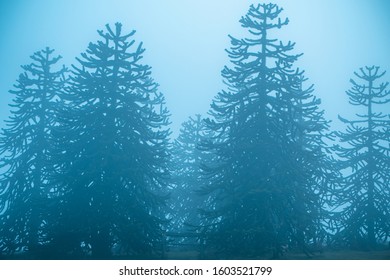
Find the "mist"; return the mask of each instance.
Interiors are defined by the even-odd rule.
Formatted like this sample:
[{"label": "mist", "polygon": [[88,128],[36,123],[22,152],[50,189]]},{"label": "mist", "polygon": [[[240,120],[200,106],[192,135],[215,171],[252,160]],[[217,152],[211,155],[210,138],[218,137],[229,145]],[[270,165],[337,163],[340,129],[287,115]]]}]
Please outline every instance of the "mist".
[{"label": "mist", "polygon": [[[388,86],[390,65],[389,2],[379,0],[307,1],[303,0],[271,1],[283,10],[272,7],[281,21],[266,35],[285,44],[274,48],[283,55],[273,57],[261,66],[248,67],[235,61],[235,55],[250,64],[257,59],[235,51],[251,34],[242,19],[250,9],[261,11],[263,1],[198,1],[158,0],[136,1],[44,1],[16,1],[0,3],[2,43],[0,47],[0,126],[3,130],[0,143],[2,153],[0,199],[0,215],[4,230],[0,248],[3,258],[13,258],[20,253],[27,258],[278,258],[306,258],[324,249],[384,250],[389,239],[389,181],[389,124]],[[34,114],[35,97],[15,98],[31,85],[19,75],[27,71],[40,81],[39,63],[50,64],[53,74],[47,97],[47,116],[39,115],[28,121],[17,123],[17,116]],[[112,49],[125,48],[128,37],[130,43],[128,47],[134,54],[129,65],[108,66],[108,76],[118,77],[106,84],[94,58],[107,59],[94,52],[97,48],[110,57]],[[367,153],[369,158],[358,164],[347,150],[358,145],[347,130],[357,123],[365,123],[354,132],[357,139],[371,139],[371,144],[355,153]],[[272,81],[277,90],[255,90],[251,80],[256,75],[262,81]],[[356,209],[367,209],[368,225],[352,222]],[[16,232],[35,219],[39,221],[31,229],[37,235],[27,234],[25,240]],[[353,171],[367,165],[367,176],[378,181],[366,184]],[[37,128],[38,137],[25,131],[19,135],[15,132],[26,123]],[[261,103],[255,95],[260,92],[271,98],[290,101]],[[17,197],[25,192],[32,206],[18,206]],[[115,84],[117,95],[104,101],[105,96]],[[46,213],[37,211],[45,200],[51,208]],[[78,210],[89,214],[73,222]],[[273,213],[267,211],[268,201],[275,201]],[[309,225],[293,216],[307,215]],[[292,216],[281,211],[287,205],[291,206]],[[274,76],[263,73],[274,71],[274,64],[279,69]],[[243,82],[239,74],[252,72]],[[101,79],[97,84],[87,79],[93,76]],[[104,220],[111,220],[112,227],[102,226]],[[260,43],[246,42],[248,50]],[[374,200],[386,209],[374,209]],[[369,97],[358,97],[369,88]],[[349,189],[352,195],[337,195]],[[300,205],[302,197],[312,197]],[[40,128],[42,118],[48,127]],[[89,224],[88,230],[82,231],[83,224]],[[112,208],[106,215],[96,214]],[[23,210],[31,217],[23,219]],[[284,58],[285,53],[297,57]],[[270,235],[264,228],[272,228]],[[239,248],[224,243],[237,244]],[[125,39],[119,36],[131,34]]]},{"label": "mist", "polygon": [[[144,57],[146,63],[152,66],[153,76],[160,85],[160,90],[165,94],[171,115],[172,128],[176,136],[181,125],[188,117],[198,113],[204,114],[208,111],[211,100],[224,86],[219,73],[228,60],[225,50],[229,44],[228,34],[239,36],[244,33],[238,21],[253,1],[186,1],[186,5],[174,0],[163,1],[100,1],[98,5],[93,1],[37,1],[33,3],[18,1],[0,4],[2,16],[0,28],[3,42],[0,55],[2,63],[0,88],[2,93],[1,117],[3,121],[8,115],[9,110],[7,106],[12,97],[8,93],[20,72],[20,65],[28,63],[30,54],[47,46],[55,49],[63,58],[62,63],[69,65],[75,62],[74,58],[86,48],[89,42],[98,39],[96,30],[101,29],[108,23],[122,22],[127,31],[136,30],[136,38],[144,43],[146,50]],[[277,34],[280,40],[296,42],[296,51],[304,54],[298,64],[306,71],[306,75],[315,86],[316,93],[321,99],[328,118],[336,121],[338,113],[354,110],[349,106],[345,92],[348,88],[349,79],[355,70],[366,65],[379,65],[385,70],[389,69],[388,51],[390,47],[390,40],[388,33],[389,19],[386,14],[390,9],[387,1],[376,0],[372,1],[301,1],[273,1],[284,8],[286,17],[290,19],[291,23]]]}]

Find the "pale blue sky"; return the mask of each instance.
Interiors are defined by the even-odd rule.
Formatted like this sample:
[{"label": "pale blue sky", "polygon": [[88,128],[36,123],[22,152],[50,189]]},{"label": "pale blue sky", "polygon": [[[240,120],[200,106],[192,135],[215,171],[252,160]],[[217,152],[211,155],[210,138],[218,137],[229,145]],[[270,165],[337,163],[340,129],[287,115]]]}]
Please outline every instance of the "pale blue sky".
[{"label": "pale blue sky", "polygon": [[[177,131],[180,125],[188,116],[198,113],[205,114],[213,97],[223,88],[220,72],[229,59],[224,50],[230,46],[228,34],[238,37],[247,36],[238,21],[247,11],[250,4],[260,1],[226,0],[137,0],[114,0],[108,1],[78,0],[20,0],[0,1],[0,34],[1,38],[0,53],[0,126],[3,126],[2,120],[8,117],[11,96],[8,92],[12,87],[21,71],[20,65],[30,63],[29,55],[49,45],[65,58],[61,61],[68,65],[75,62],[74,58],[86,49],[88,42],[98,40],[97,29],[103,29],[106,23],[122,22],[125,31],[137,30],[136,37],[138,42],[143,41],[145,49],[144,62],[152,66],[153,77],[160,85],[160,90],[165,94],[171,117],[173,130]],[[350,87],[349,80],[358,67],[375,64],[389,71],[385,78],[390,81],[390,1],[381,0],[278,0],[272,1],[285,9],[281,16],[290,18],[290,25],[279,32],[279,39],[296,41],[296,53],[304,52],[304,56],[300,59],[299,66],[306,70],[306,75],[315,86],[315,94],[321,98],[328,118],[335,119],[338,113],[349,116],[353,111],[344,92]]]}]

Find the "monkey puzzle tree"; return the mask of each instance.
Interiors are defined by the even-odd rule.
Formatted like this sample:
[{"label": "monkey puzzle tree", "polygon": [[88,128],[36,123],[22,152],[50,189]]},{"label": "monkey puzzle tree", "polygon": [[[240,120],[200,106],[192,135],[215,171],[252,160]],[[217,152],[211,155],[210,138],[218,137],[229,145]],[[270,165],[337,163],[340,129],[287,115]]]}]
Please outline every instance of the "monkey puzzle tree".
[{"label": "monkey puzzle tree", "polygon": [[385,114],[379,111],[380,106],[389,103],[390,92],[386,89],[389,83],[378,83],[385,73],[381,72],[378,66],[360,68],[359,72],[354,73],[358,81],[351,79],[352,88],[347,91],[351,105],[363,107],[364,112],[356,115],[356,120],[348,120],[339,116],[340,120],[347,125],[346,131],[337,133],[342,145],[335,148],[340,158],[340,165],[344,175],[341,184],[336,193],[337,197],[336,205],[342,208],[335,216],[336,220],[334,227],[340,231],[339,236],[344,244],[359,248],[374,248],[379,241],[385,242],[390,236],[390,145],[390,136],[389,129],[390,125],[389,114]]},{"label": "monkey puzzle tree", "polygon": [[179,135],[172,144],[172,174],[171,178],[173,187],[170,201],[170,206],[172,214],[171,230],[177,232],[183,232],[195,230],[195,226],[200,225],[200,218],[199,209],[208,202],[197,193],[203,184],[204,178],[201,173],[201,165],[212,162],[211,154],[199,149],[199,145],[211,137],[211,131],[207,129],[205,122],[201,115],[197,114],[195,118],[191,117],[187,121],[182,124]]},{"label": "monkey puzzle tree", "polygon": [[56,181],[62,194],[57,234],[52,244],[64,254],[82,254],[86,258],[90,252],[92,258],[110,258],[114,246],[124,255],[155,253],[163,238],[162,225],[164,216],[160,211],[165,200],[163,195],[166,185],[167,169],[168,113],[164,106],[164,98],[157,90],[157,85],[151,77],[150,67],[140,63],[144,52],[142,44],[136,45],[133,39],[134,31],[129,34],[122,34],[122,24],[116,23],[114,30],[106,24],[106,31],[98,31],[101,40],[96,43],[90,43],[87,51],[78,58],[79,67],[74,65],[60,121],[61,125],[56,131],[56,155],[59,159],[57,169]]},{"label": "monkey puzzle tree", "polygon": [[49,182],[49,176],[53,171],[50,166],[52,142],[52,131],[56,121],[57,99],[61,97],[66,80],[65,76],[66,70],[64,66],[56,71],[56,65],[61,57],[53,55],[54,50],[47,48],[33,54],[30,58],[34,61],[28,65],[22,66],[24,72],[20,75],[14,90],[10,91],[15,97],[10,105],[13,109],[0,138],[1,168],[2,172],[0,182],[0,252],[12,253],[25,250],[32,254],[41,245],[47,241],[46,231],[49,215],[46,206],[53,190]]},{"label": "monkey puzzle tree", "polygon": [[228,52],[233,67],[224,67],[222,74],[228,89],[219,93],[211,105],[211,113],[214,118],[208,120],[208,126],[216,135],[215,139],[203,145],[203,149],[213,152],[220,161],[219,166],[207,166],[203,169],[210,182],[203,189],[203,194],[214,195],[213,204],[204,212],[205,216],[200,232],[205,236],[207,245],[226,257],[249,257],[273,253],[274,257],[278,257],[283,245],[288,244],[306,251],[306,245],[317,240],[322,230],[321,220],[322,214],[321,193],[325,193],[324,183],[327,166],[326,148],[323,139],[328,126],[318,108],[320,101],[312,96],[312,88],[303,89],[303,73],[292,66],[300,55],[290,54],[295,45],[291,42],[284,44],[271,37],[275,31],[288,24],[288,19],[282,21],[279,15],[283,9],[273,4],[250,5],[248,13],[239,21],[249,32],[252,38],[238,39],[230,37],[232,46]]}]

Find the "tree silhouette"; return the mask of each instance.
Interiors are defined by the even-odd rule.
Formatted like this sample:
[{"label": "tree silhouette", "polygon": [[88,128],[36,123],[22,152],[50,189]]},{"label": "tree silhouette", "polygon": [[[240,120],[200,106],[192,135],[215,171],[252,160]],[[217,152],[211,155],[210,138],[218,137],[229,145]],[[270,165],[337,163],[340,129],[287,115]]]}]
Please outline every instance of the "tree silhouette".
[{"label": "tree silhouette", "polygon": [[53,171],[49,163],[52,156],[52,131],[56,123],[57,101],[63,93],[66,69],[64,66],[56,71],[56,65],[61,57],[53,55],[54,50],[46,48],[31,55],[33,63],[21,67],[25,71],[20,75],[14,90],[10,91],[15,96],[11,105],[13,114],[6,122],[7,126],[2,132],[0,140],[1,166],[2,172],[0,182],[0,225],[0,252],[7,253],[23,252],[36,253],[39,246],[47,242],[47,230],[50,214],[47,210],[47,204],[54,191],[49,181],[50,175]]},{"label": "tree silhouette", "polygon": [[248,13],[239,21],[249,32],[252,38],[238,39],[230,37],[232,46],[228,52],[233,67],[223,68],[222,75],[229,89],[218,93],[211,106],[212,119],[208,119],[208,126],[217,135],[214,141],[205,144],[203,148],[212,151],[220,161],[219,166],[207,166],[203,169],[211,182],[203,188],[203,193],[214,195],[213,206],[206,212],[201,231],[206,238],[207,247],[214,249],[225,257],[251,257],[271,254],[278,258],[285,244],[308,252],[307,244],[317,242],[321,231],[322,203],[320,194],[325,192],[325,176],[327,169],[326,145],[322,142],[328,126],[318,108],[320,101],[312,96],[312,87],[303,89],[304,76],[302,71],[292,68],[299,55],[290,54],[294,47],[293,43],[284,44],[271,37],[275,31],[288,24],[288,19],[282,21],[279,15],[283,9],[273,4],[250,5]]},{"label": "tree silhouette", "polygon": [[58,159],[58,173],[55,179],[62,194],[58,211],[59,219],[57,233],[53,238],[53,245],[59,254],[96,258],[111,258],[115,247],[116,254],[135,255],[156,253],[159,249],[163,238],[162,225],[165,216],[161,212],[165,200],[164,195],[166,185],[168,153],[167,148],[168,128],[168,113],[164,106],[164,98],[157,90],[157,84],[152,80],[149,66],[140,64],[144,50],[141,43],[137,46],[132,38],[134,31],[129,34],[123,34],[121,24],[117,23],[114,30],[106,24],[106,31],[98,31],[101,40],[96,43],[90,43],[87,51],[77,58],[79,66],[73,66],[70,84],[60,117],[61,126],[56,130],[56,155]]},{"label": "tree silhouette", "polygon": [[[194,117],[190,117],[187,121],[182,124],[179,135],[172,144],[172,182],[173,187],[170,200],[170,209],[172,217],[170,227],[170,231],[178,233],[181,237],[179,241],[183,243],[192,244],[197,243],[195,236],[190,234],[195,232],[200,222],[200,214],[199,210],[207,205],[208,201],[203,198],[198,192],[203,184],[204,178],[202,174],[201,166],[207,163],[209,164],[213,161],[211,154],[198,148],[200,144],[212,137],[211,132],[207,127],[202,116],[198,114]],[[189,233],[189,237],[183,237]]]},{"label": "tree silhouette", "polygon": [[386,89],[389,83],[381,83],[377,82],[385,75],[385,71],[381,72],[379,67],[374,66],[361,68],[354,73],[358,81],[351,79],[352,88],[347,93],[351,104],[362,107],[363,113],[357,115],[356,120],[348,120],[340,116],[340,120],[347,125],[346,131],[337,133],[342,144],[336,146],[337,153],[340,158],[340,165],[344,175],[340,186],[337,190],[337,206],[342,209],[334,215],[337,221],[333,228],[340,230],[339,236],[343,243],[361,249],[374,248],[379,241],[385,242],[390,236],[390,194],[389,190],[390,168],[389,128],[390,124],[389,115],[377,111],[381,105],[389,103],[390,92]]}]

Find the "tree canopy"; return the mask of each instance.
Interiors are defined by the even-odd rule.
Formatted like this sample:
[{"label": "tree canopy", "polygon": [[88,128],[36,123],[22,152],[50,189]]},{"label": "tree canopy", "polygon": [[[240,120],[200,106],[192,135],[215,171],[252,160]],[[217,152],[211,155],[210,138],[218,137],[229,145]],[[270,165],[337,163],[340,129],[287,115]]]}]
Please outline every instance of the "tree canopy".
[{"label": "tree canopy", "polygon": [[289,244],[307,252],[306,243],[315,242],[321,229],[320,220],[322,209],[320,193],[324,193],[323,172],[327,169],[326,146],[323,141],[328,126],[318,106],[321,102],[312,95],[312,87],[303,89],[303,72],[293,66],[300,55],[292,54],[294,44],[290,42],[285,44],[272,37],[273,31],[288,24],[288,19],[283,20],[279,17],[282,9],[273,4],[260,4],[251,6],[247,14],[239,21],[252,37],[241,39],[237,39],[231,36],[231,47],[228,52],[232,65],[224,67],[222,74],[228,89],[220,92],[213,101],[211,108],[212,118],[208,120],[208,126],[219,137],[217,141],[205,145],[206,149],[214,152],[220,160],[219,166],[210,168],[206,167],[205,172],[213,179],[203,188],[204,194],[215,194],[214,209],[205,213],[205,220],[203,230],[209,245],[214,247],[221,254],[233,256],[250,257],[272,253],[276,257],[280,254],[284,245]]},{"label": "tree canopy", "polygon": [[340,242],[354,248],[364,249],[375,248],[378,243],[382,243],[388,240],[390,236],[390,194],[389,190],[390,174],[390,153],[389,142],[390,136],[389,131],[390,121],[389,116],[380,111],[380,107],[390,102],[389,96],[388,83],[379,81],[386,74],[376,66],[360,68],[355,74],[355,79],[350,80],[352,87],[346,92],[352,105],[361,107],[363,113],[357,114],[355,119],[349,120],[339,116],[340,120],[347,126],[345,130],[337,133],[341,143],[335,149],[340,159],[340,168],[343,172],[344,176],[340,178],[340,184],[336,191],[336,205],[338,209],[335,214],[335,223],[334,228],[340,233],[336,235]]},{"label": "tree canopy", "polygon": [[0,167],[2,171],[0,179],[0,234],[2,238],[0,244],[0,252],[13,253],[24,251],[34,253],[41,244],[48,241],[45,232],[50,215],[45,207],[54,190],[50,182],[50,175],[52,171],[51,161],[52,155],[51,150],[53,145],[52,132],[56,123],[57,101],[63,94],[64,83],[66,82],[66,68],[57,66],[60,56],[54,56],[54,50],[46,48],[31,55],[32,63],[22,66],[24,72],[20,75],[14,90],[9,91],[14,95],[10,119],[6,121],[7,127],[3,129],[0,139],[0,152],[2,156]]}]

